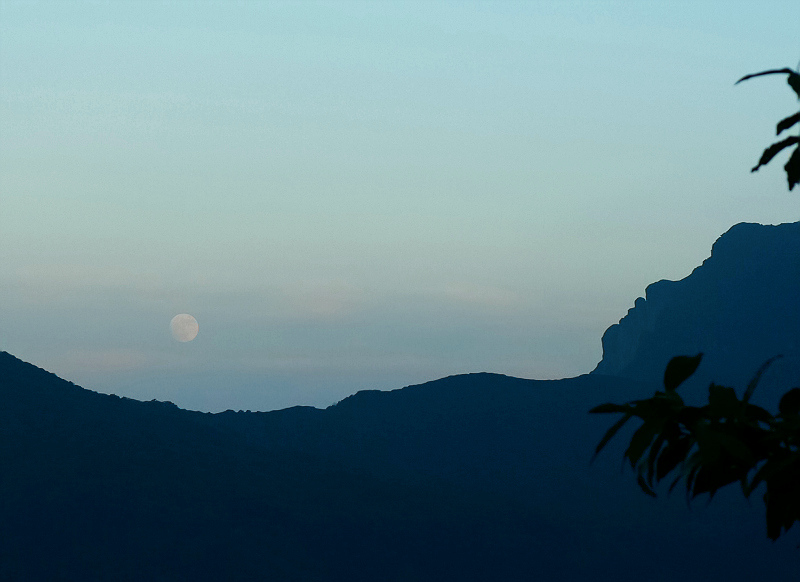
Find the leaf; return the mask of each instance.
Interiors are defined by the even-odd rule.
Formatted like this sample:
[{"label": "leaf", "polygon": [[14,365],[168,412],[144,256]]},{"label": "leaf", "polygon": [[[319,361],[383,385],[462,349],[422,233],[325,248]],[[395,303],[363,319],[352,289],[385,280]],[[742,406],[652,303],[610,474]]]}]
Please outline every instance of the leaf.
[{"label": "leaf", "polygon": [[674,407],[679,409],[684,407],[684,401],[676,391],[662,392],[658,391],[656,394],[657,397],[670,403],[670,406]]},{"label": "leaf", "polygon": [[[691,468],[686,478],[686,488],[687,502],[690,498],[690,495],[692,492],[696,476],[701,467],[698,463],[694,463]],[[690,458],[689,462],[691,463],[692,459]]]},{"label": "leaf", "polygon": [[787,82],[800,99],[800,75],[796,72],[788,68],[764,71],[759,73],[747,75],[738,80],[735,84],[737,84],[741,82],[755,77],[774,74],[788,74]]},{"label": "leaf", "polygon": [[781,355],[776,355],[763,363],[749,383],[743,397],[742,402],[748,403],[762,375],[775,360],[784,357]]},{"label": "leaf", "polygon": [[757,487],[761,482],[768,478],[773,470],[773,464],[768,460],[755,474],[746,489],[745,496],[748,497]]},{"label": "leaf", "polygon": [[745,417],[749,420],[766,423],[768,424],[774,420],[773,415],[763,408],[753,404],[747,403],[744,408],[745,412]]},{"label": "leaf", "polygon": [[629,446],[624,455],[629,459],[632,467],[635,467],[644,452],[650,445],[656,433],[656,430],[652,423],[645,422],[634,434],[631,439]]},{"label": "leaf", "polygon": [[741,83],[743,81],[756,77],[765,75],[776,74],[789,74],[791,79],[791,75],[796,74],[793,70],[788,68],[773,70],[769,70],[761,72],[754,74],[750,74],[745,76],[738,80],[735,84]]},{"label": "leaf", "polygon": [[760,167],[765,165],[771,161],[774,156],[784,149],[796,143],[800,142],[800,137],[793,136],[779,142],[777,142],[765,149],[757,165],[751,169],[751,173],[757,171]]},{"label": "leaf", "polygon": [[713,496],[713,494],[717,489],[713,475],[707,467],[701,466],[696,473],[693,483],[692,492],[692,499],[703,493],[708,493]]},{"label": "leaf", "polygon": [[800,111],[780,121],[777,125],[776,135],[778,135],[785,130],[791,127],[796,123],[800,122]]},{"label": "leaf", "polygon": [[605,403],[592,408],[588,413],[605,413],[628,412],[630,409],[630,405],[626,404],[623,405],[611,403]]},{"label": "leaf", "polygon": [[629,403],[632,407],[632,413],[647,422],[664,422],[674,416],[674,414],[683,408],[683,404],[682,399],[666,396],[671,393],[657,392],[651,399],[634,401]]},{"label": "leaf", "polygon": [[647,480],[648,484],[652,485],[655,471],[657,458],[666,441],[666,431],[663,431],[657,435],[655,439],[651,445],[646,464],[647,466]]},{"label": "leaf", "polygon": [[642,490],[647,494],[652,497],[658,497],[655,493],[648,485],[643,475],[641,470],[637,476],[637,482]]},{"label": "leaf", "polygon": [[748,470],[754,466],[756,461],[751,450],[743,439],[735,434],[730,434],[726,432],[709,431],[712,436],[711,438],[716,439],[717,443],[721,450],[728,458],[736,461],[739,467],[747,467]]},{"label": "leaf", "polygon": [[681,474],[679,476],[674,479],[670,486],[667,493],[671,493],[675,486],[679,483],[681,479],[681,478],[685,475]]},{"label": "leaf", "polygon": [[695,372],[704,354],[700,353],[694,356],[678,356],[671,359],[666,368],[664,375],[664,386],[667,391],[673,391]]},{"label": "leaf", "polygon": [[[659,481],[672,471],[677,465],[685,460],[693,444],[693,440],[687,435],[675,441],[668,444],[663,450],[658,458],[656,465],[656,480]],[[674,487],[674,483],[670,488]]]},{"label": "leaf", "polygon": [[800,147],[797,147],[784,167],[786,173],[790,191],[793,189],[794,185],[800,183]]},{"label": "leaf", "polygon": [[605,446],[610,440],[629,419],[632,418],[632,414],[628,413],[624,417],[620,419],[610,428],[608,430],[597,446],[594,454],[592,458],[592,462],[596,458],[599,453]]},{"label": "leaf", "polygon": [[684,426],[689,427],[706,418],[706,407],[685,406],[679,410],[675,418],[676,421],[683,424]]},{"label": "leaf", "polygon": [[797,95],[800,100],[800,76],[795,72],[791,72],[788,77],[787,82]]},{"label": "leaf", "polygon": [[781,514],[775,503],[771,503],[768,495],[765,495],[766,509],[767,534],[770,539],[774,541],[780,536],[782,525]]},{"label": "leaf", "polygon": [[741,412],[743,403],[739,401],[733,388],[711,384],[709,388],[709,406],[712,414],[719,417],[728,418],[735,417]]},{"label": "leaf", "polygon": [[782,396],[778,405],[780,414],[784,417],[800,415],[800,387],[797,387],[790,390]]}]

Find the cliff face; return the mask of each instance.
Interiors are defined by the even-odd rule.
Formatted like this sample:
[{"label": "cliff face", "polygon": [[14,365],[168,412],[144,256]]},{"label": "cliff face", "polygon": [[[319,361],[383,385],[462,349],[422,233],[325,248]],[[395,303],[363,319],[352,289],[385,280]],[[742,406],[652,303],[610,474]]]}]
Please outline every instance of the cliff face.
[{"label": "cliff face", "polygon": [[736,386],[745,385],[764,361],[778,354],[785,356],[776,361],[764,378],[766,383],[800,385],[800,222],[773,226],[745,223],[735,225],[715,242],[709,257],[687,277],[678,281],[663,280],[649,285],[644,298],[639,297],[626,316],[603,334],[603,358],[593,372],[651,382],[661,382],[666,364],[674,355],[691,355],[702,351],[705,355],[696,377],[701,380]]}]

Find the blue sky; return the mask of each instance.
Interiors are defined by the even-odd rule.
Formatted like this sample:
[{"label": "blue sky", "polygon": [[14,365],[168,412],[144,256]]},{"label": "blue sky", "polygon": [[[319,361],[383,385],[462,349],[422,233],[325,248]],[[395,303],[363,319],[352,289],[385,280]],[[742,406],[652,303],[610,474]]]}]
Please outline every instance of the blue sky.
[{"label": "blue sky", "polygon": [[[776,223],[800,220],[797,194],[787,192],[780,159],[753,175],[748,171],[774,137],[775,122],[796,110],[796,100],[782,78],[766,78],[732,86],[745,73],[798,64],[800,3],[778,2],[1,2],[0,7],[0,348],[91,389],[142,399],[158,398],[199,410],[272,409],[298,404],[326,406],[362,388],[392,389],[456,373],[488,371],[532,378],[563,378],[591,371],[602,355],[600,338],[652,281],[683,278],[706,257],[715,238],[739,221]],[[193,342],[175,343],[169,332],[170,319],[183,311],[197,317],[201,332]]]}]

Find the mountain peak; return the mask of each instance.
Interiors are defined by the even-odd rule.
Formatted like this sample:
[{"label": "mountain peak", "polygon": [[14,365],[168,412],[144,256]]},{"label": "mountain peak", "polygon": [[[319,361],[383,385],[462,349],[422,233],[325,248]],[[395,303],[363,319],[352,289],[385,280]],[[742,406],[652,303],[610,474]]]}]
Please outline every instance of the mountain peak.
[{"label": "mountain peak", "polygon": [[592,373],[618,376],[641,381],[660,383],[667,361],[677,355],[707,354],[696,378],[731,385],[745,384],[764,361],[778,354],[785,356],[773,366],[773,380],[796,382],[800,379],[800,222],[775,225],[741,223],[733,226],[714,243],[709,257],[687,277],[678,281],[664,280],[651,284],[619,323],[608,328],[603,336],[603,358]]}]

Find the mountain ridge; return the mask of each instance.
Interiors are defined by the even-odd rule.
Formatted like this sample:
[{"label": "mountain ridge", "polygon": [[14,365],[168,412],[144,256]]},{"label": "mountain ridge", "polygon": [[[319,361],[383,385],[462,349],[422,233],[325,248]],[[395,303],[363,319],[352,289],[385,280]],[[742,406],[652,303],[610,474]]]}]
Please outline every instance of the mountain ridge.
[{"label": "mountain ridge", "polygon": [[609,327],[602,336],[603,356],[593,372],[629,378],[658,384],[670,358],[676,355],[706,354],[696,379],[702,383],[715,382],[727,385],[744,386],[765,360],[782,354],[764,379],[768,382],[789,386],[800,384],[800,222],[775,225],[739,223],[718,238],[712,247],[710,256],[688,276],[678,281],[662,280],[648,285],[644,294],[619,322]]},{"label": "mountain ridge", "polygon": [[[779,348],[791,356],[797,331],[785,327],[797,317],[798,225],[791,228],[736,225],[715,243],[711,256],[685,280],[653,283],[626,316],[603,335],[604,358],[592,373],[560,380],[531,380],[484,372],[451,376],[390,391],[362,390],[325,409],[298,406],[276,411],[208,413],[184,410],[170,402],[146,402],[89,391],[2,351],[0,357],[0,580],[239,580],[314,581],[542,579],[567,582],[579,579],[637,582],[645,571],[654,582],[791,578],[797,571],[796,531],[774,544],[765,539],[762,507],[746,502],[734,487],[719,491],[712,504],[694,503],[690,511],[679,496],[652,499],[640,493],[630,473],[620,471],[619,460],[633,427],[626,427],[591,466],[592,450],[610,424],[608,417],[587,414],[593,405],[649,397],[663,375],[662,359],[687,350],[708,351],[697,375],[680,390],[685,399],[704,398],[707,378],[736,368],[741,375],[762,353],[747,353],[751,341],[732,341],[734,334],[776,334],[758,343],[763,353]],[[794,369],[790,363],[757,390],[752,400],[768,407]],[[740,306],[756,305],[742,316]]]},{"label": "mountain ridge", "polygon": [[[751,560],[769,562],[768,573],[783,577],[797,565],[787,544],[769,544],[762,537],[761,514],[730,492],[721,492],[714,506],[687,511],[679,499],[652,500],[639,492],[629,475],[619,474],[620,441],[590,467],[588,458],[608,423],[586,411],[593,403],[642,395],[645,384],[593,374],[565,380],[537,381],[485,373],[449,377],[393,391],[362,391],[325,410],[303,407],[261,413],[185,411],[169,403],[143,402],[87,391],[5,353],[0,353],[0,459],[5,470],[0,486],[0,579],[108,580],[125,579],[182,580],[254,579],[293,580],[482,580],[499,576],[506,580],[551,579],[639,580],[639,571],[659,562],[664,579],[700,580],[726,569],[752,576],[765,571]],[[672,551],[685,555],[681,564],[663,561]],[[749,559],[731,560],[731,547]]]}]

